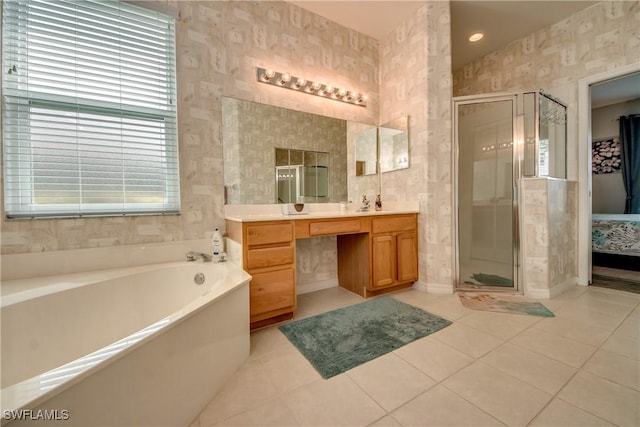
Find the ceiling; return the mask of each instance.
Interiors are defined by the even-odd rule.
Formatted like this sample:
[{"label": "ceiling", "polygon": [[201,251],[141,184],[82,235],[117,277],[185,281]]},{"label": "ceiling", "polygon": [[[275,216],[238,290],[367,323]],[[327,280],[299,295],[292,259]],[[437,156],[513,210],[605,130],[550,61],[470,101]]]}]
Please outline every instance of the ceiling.
[{"label": "ceiling", "polygon": [[[539,29],[557,22],[597,2],[568,0],[544,1],[519,0],[505,1],[473,0],[475,1],[452,0],[451,6],[452,48],[452,68],[455,70],[468,63],[500,48],[512,41],[525,36]],[[353,0],[290,0],[290,2],[335,22],[379,40],[385,36],[417,10],[425,2],[417,1]],[[467,42],[468,36],[477,31],[485,32],[485,36],[481,41],[474,43]]]},{"label": "ceiling", "polygon": [[[557,0],[553,1],[531,0],[451,0],[452,53],[452,69],[456,70],[465,65],[505,46],[511,42],[543,28],[559,22],[569,16],[598,2],[595,1]],[[423,1],[365,0],[287,0],[290,2],[337,23],[379,40],[386,36],[424,4]],[[592,87],[591,95],[593,108],[627,100],[640,98],[640,73],[607,82]],[[479,31],[485,32],[485,36],[480,42],[472,43],[467,40],[470,35]]]}]

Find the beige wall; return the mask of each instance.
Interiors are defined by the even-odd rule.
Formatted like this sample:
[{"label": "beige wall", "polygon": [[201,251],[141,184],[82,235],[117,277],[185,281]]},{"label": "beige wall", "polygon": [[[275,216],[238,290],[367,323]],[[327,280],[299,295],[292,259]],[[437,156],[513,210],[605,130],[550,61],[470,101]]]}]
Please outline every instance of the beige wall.
[{"label": "beige wall", "polygon": [[[221,96],[225,95],[364,123],[378,123],[378,42],[370,38],[287,3],[275,1],[271,2],[171,1],[178,8],[179,16],[176,27],[179,110],[178,114],[181,188],[181,214],[177,216],[154,216],[6,221],[2,212],[2,254],[9,254],[197,239],[210,236],[213,226],[223,225],[223,163],[221,133]],[[256,65],[289,72],[294,75],[363,92],[368,95],[368,106],[364,108],[256,83]]]},{"label": "beige wall", "polygon": [[577,107],[579,79],[638,62],[640,58],[640,1],[607,1],[598,3],[559,22],[513,42],[503,48],[465,66],[453,73],[454,96],[501,92],[513,92],[543,89],[568,104],[568,179],[577,180]]},{"label": "beige wall", "polygon": [[565,290],[567,286],[575,284],[576,266],[576,253],[575,240],[577,231],[575,218],[576,212],[577,183],[559,179],[546,178],[523,179],[522,186],[521,203],[523,212],[522,239],[521,249],[524,257],[523,274],[526,294],[534,297],[547,298],[552,297]]},{"label": "beige wall", "polygon": [[439,291],[448,291],[452,289],[453,265],[451,170],[451,73],[450,12],[448,2],[434,1],[426,3],[380,42],[380,50],[380,122],[384,123],[404,115],[409,115],[409,169],[381,174],[382,201],[399,201],[420,200],[419,226],[419,243],[420,284],[430,290]]}]

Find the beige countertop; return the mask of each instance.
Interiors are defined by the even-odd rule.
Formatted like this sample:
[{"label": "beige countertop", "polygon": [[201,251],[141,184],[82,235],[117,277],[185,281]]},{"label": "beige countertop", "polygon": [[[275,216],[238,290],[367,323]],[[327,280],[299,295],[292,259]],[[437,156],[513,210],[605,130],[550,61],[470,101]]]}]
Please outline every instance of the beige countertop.
[{"label": "beige countertop", "polygon": [[346,210],[341,210],[341,205],[338,203],[309,203],[305,204],[305,213],[283,214],[281,204],[235,205],[225,205],[225,219],[238,222],[310,219],[335,218],[343,218],[400,214],[419,213],[419,206],[418,202],[389,202],[386,206],[384,203],[382,211],[377,211],[372,207],[367,212],[358,212],[359,205],[354,203],[349,204]]}]

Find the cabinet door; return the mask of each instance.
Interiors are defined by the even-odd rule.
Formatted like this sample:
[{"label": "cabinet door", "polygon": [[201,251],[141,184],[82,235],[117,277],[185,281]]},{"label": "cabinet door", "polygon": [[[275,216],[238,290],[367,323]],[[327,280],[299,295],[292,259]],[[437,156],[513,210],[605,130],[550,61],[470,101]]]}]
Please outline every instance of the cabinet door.
[{"label": "cabinet door", "polygon": [[250,312],[252,319],[263,314],[277,310],[291,308],[295,307],[295,282],[294,269],[290,268],[288,269],[278,270],[260,273],[253,273],[250,285]]},{"label": "cabinet door", "polygon": [[396,258],[395,236],[391,235],[381,235],[379,236],[374,236],[372,242],[372,262],[373,260],[372,288],[377,289],[395,284],[396,268],[395,264]]},{"label": "cabinet door", "polygon": [[416,281],[418,278],[418,264],[417,237],[416,233],[397,234],[397,276],[398,282],[405,282]]}]

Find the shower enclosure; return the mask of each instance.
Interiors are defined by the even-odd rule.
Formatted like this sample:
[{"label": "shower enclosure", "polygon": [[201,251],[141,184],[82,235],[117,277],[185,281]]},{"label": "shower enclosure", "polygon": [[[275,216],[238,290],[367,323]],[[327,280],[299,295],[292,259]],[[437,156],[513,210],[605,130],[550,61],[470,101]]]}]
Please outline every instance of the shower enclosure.
[{"label": "shower enclosure", "polygon": [[520,226],[523,220],[519,217],[518,194],[521,180],[531,177],[547,177],[566,178],[566,105],[541,91],[531,92],[454,98],[454,152],[456,229],[456,266],[455,277],[457,290],[522,291],[520,269]]}]

